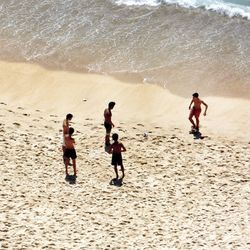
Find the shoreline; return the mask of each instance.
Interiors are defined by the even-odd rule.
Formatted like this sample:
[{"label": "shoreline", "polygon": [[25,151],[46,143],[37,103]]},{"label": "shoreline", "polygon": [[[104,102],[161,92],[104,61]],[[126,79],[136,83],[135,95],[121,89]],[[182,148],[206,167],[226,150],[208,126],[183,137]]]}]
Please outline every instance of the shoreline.
[{"label": "shoreline", "polygon": [[[85,115],[95,119],[101,124],[103,120],[103,111],[109,101],[114,100],[117,104],[114,113],[114,119],[117,124],[120,122],[127,123],[146,123],[149,127],[153,125],[162,127],[166,129],[178,127],[183,130],[183,134],[188,133],[191,126],[187,118],[189,113],[188,106],[190,102],[191,98],[185,98],[174,95],[167,90],[152,84],[142,84],[138,83],[134,84],[118,80],[110,76],[91,74],[84,74],[61,71],[51,71],[37,65],[18,63],[8,63],[0,61],[0,66],[2,70],[0,92],[1,90],[1,101],[12,104],[41,109],[47,112],[53,112],[63,117],[67,113],[74,113],[79,121],[83,121]],[[248,133],[250,112],[248,108],[250,105],[250,100],[235,98],[218,97],[208,96],[203,98],[201,93],[201,97],[208,105],[208,113],[206,117],[201,114],[200,118],[202,131],[209,135],[244,141],[250,141],[250,133]]]}]

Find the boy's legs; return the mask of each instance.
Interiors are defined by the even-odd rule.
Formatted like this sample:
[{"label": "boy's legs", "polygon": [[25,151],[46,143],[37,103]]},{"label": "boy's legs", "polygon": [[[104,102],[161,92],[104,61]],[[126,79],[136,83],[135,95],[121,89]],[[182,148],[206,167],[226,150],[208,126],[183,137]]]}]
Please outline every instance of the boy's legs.
[{"label": "boy's legs", "polygon": [[106,134],[105,139],[105,144],[108,145],[110,144],[110,135],[108,134]]},{"label": "boy's legs", "polygon": [[[201,111],[200,109],[195,109],[193,108],[190,112],[189,119],[193,126],[193,128],[199,130],[199,118]],[[195,116],[196,125],[195,123],[193,119],[192,120],[193,116]]]},{"label": "boy's legs", "polygon": [[124,171],[124,166],[121,164],[122,178],[122,180],[125,176]]},{"label": "boy's legs", "polygon": [[114,170],[116,174],[116,179],[118,179],[119,175],[118,177],[118,173],[117,164],[114,165]]},{"label": "boy's legs", "polygon": [[105,122],[104,125],[106,130],[105,143],[106,145],[110,145],[110,135],[112,127],[111,125]]},{"label": "boy's legs", "polygon": [[74,176],[76,176],[76,159],[72,159],[73,164]]},{"label": "boy's legs", "polygon": [[199,118],[201,111],[199,108],[198,110],[196,110],[194,114],[196,121],[196,129],[199,130]]},{"label": "boy's legs", "polygon": [[191,110],[189,117],[189,119],[195,129],[196,126],[192,118],[194,115],[192,111]]},{"label": "boy's legs", "polygon": [[[63,156],[63,161],[65,165],[66,163],[66,156],[65,158],[64,153],[66,149],[66,147],[64,146],[62,146]],[[72,165],[70,162],[70,160],[69,158],[68,166]]]},{"label": "boy's legs", "polygon": [[198,131],[199,129],[199,117],[195,116],[196,122],[196,127],[195,127]]},{"label": "boy's legs", "polygon": [[65,158],[65,168],[66,176],[69,175],[68,172],[69,158]]}]

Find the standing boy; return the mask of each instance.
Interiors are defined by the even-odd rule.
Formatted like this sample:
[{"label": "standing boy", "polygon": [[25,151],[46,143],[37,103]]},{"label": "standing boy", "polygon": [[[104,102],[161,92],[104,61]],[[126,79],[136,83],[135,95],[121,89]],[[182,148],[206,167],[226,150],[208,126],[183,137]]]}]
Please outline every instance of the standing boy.
[{"label": "standing boy", "polygon": [[69,176],[68,171],[68,167],[70,158],[72,159],[73,165],[74,175],[76,178],[76,159],[77,157],[76,152],[74,147],[75,141],[72,137],[73,132],[74,134],[74,130],[71,126],[68,131],[68,134],[65,135],[65,149],[64,153],[65,163],[66,177],[68,177]]},{"label": "standing boy", "polygon": [[[199,118],[201,111],[201,105],[202,103],[205,107],[204,116],[206,116],[206,114],[208,106],[205,102],[199,99],[199,95],[198,93],[194,93],[193,96],[193,98],[189,106],[189,110],[191,109],[190,113],[189,118],[189,119],[192,124],[192,131],[199,131]],[[195,123],[192,118],[195,116],[196,124]],[[193,107],[191,108],[191,107],[193,103]]]},{"label": "standing boy", "polygon": [[112,136],[112,138],[114,141],[113,145],[112,143],[109,150],[110,155],[112,152],[112,158],[111,165],[115,166],[114,167],[114,170],[116,175],[116,179],[120,178],[119,177],[118,175],[118,171],[117,167],[121,165],[122,177],[121,179],[123,179],[125,175],[124,173],[124,169],[123,164],[122,155],[121,153],[126,151],[126,149],[122,143],[118,142],[118,134],[114,133]]},{"label": "standing boy", "polygon": [[108,105],[108,109],[107,107],[104,111],[104,126],[106,130],[105,142],[105,146],[109,146],[110,144],[110,135],[112,127],[114,127],[114,125],[111,119],[112,115],[111,109],[112,110],[114,108],[115,104],[115,102],[110,102]]},{"label": "standing boy", "polygon": [[66,119],[63,120],[63,126],[62,124],[63,129],[63,133],[62,146],[63,154],[65,150],[65,135],[68,134],[69,130],[69,128],[70,122],[73,117],[73,115],[69,113],[69,114],[66,115]]}]

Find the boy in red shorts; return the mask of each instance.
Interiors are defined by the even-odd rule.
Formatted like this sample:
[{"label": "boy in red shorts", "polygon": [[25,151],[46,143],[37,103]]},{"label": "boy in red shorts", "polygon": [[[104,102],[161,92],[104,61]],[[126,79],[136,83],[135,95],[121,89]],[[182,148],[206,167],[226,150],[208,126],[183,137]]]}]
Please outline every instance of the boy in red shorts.
[{"label": "boy in red shorts", "polygon": [[[193,98],[189,106],[189,110],[191,109],[190,113],[189,118],[189,119],[192,124],[192,131],[199,131],[199,118],[201,111],[201,105],[202,103],[205,107],[204,116],[206,116],[206,114],[208,106],[205,102],[199,99],[199,95],[198,93],[194,93],[193,96]],[[196,124],[192,118],[195,116]],[[193,107],[191,108],[191,107],[193,103]]]}]

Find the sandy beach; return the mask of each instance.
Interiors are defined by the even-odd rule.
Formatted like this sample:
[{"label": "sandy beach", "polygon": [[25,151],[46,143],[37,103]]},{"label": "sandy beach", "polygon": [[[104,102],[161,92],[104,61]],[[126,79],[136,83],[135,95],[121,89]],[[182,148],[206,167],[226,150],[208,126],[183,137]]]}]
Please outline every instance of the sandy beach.
[{"label": "sandy beach", "polygon": [[[199,93],[209,106],[207,117],[201,117],[201,137],[197,138],[189,134],[188,107],[191,99],[174,95],[167,90],[155,85],[130,83],[107,76],[50,70],[33,64],[9,63],[1,61],[0,66],[0,135],[1,190],[0,195],[0,249],[243,249],[250,249],[250,132],[250,100],[213,96],[208,93]],[[114,132],[118,133],[127,150],[123,155],[126,175],[122,186],[109,185],[115,174],[110,164],[111,156],[104,151],[104,143],[103,110],[111,100],[117,102],[113,112]],[[65,181],[65,171],[62,159],[61,138],[62,122],[68,112],[73,114],[72,126],[76,131],[74,135],[76,142],[78,176],[75,185]]]}]

